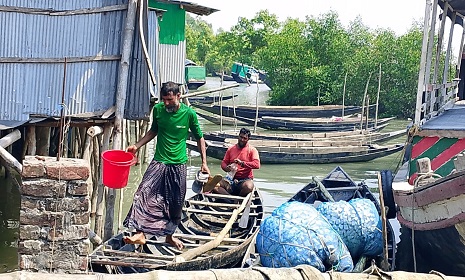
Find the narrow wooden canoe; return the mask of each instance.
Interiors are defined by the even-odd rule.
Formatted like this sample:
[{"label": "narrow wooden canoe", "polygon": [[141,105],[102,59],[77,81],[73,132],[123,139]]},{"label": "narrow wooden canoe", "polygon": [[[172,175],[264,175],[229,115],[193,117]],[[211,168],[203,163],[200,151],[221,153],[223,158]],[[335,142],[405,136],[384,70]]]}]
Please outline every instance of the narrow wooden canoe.
[{"label": "narrow wooden canoe", "polygon": [[[231,217],[233,210],[238,208],[245,198],[238,196],[211,194],[197,194],[185,201],[182,216],[182,220],[174,236],[183,241],[185,249],[180,251],[165,243],[165,238],[151,237],[144,246],[125,244],[122,239],[128,232],[121,233],[113,237],[95,249],[90,256],[90,266],[93,271],[108,273],[138,273],[158,269],[187,271],[192,270],[204,270],[216,268],[227,268],[234,267],[241,263],[245,253],[258,231],[264,215],[262,197],[256,187],[251,201],[246,228],[241,228],[238,221],[234,222],[229,234],[224,238],[219,246],[193,259],[182,262],[175,261],[176,257],[190,249],[196,248],[209,241],[213,240],[224,227]],[[242,212],[239,217],[242,217]]]},{"label": "narrow wooden canoe", "polygon": [[[399,137],[408,135],[405,128],[397,131],[386,132],[368,131],[362,130],[352,131],[348,131],[337,133],[319,133],[297,134],[271,134],[267,133],[257,134],[252,134],[249,141],[263,141],[267,140],[274,141],[316,141],[320,142],[333,141],[338,141],[342,142],[355,140],[360,141],[364,144],[377,143],[385,142]],[[230,139],[237,139],[238,132],[224,131],[222,132],[217,131],[213,132],[205,132],[203,137],[207,140],[226,142]]]},{"label": "narrow wooden canoe", "polygon": [[[307,117],[305,118],[323,117],[342,116],[342,105],[323,105],[321,106],[259,106],[258,117],[268,116],[275,117]],[[254,119],[256,114],[256,110],[255,106],[240,105],[235,107],[236,116],[245,118]],[[210,105],[198,103],[192,103],[193,106],[218,115],[220,114],[220,105]],[[345,114],[348,115],[361,112],[361,106],[345,106],[344,109]],[[223,116],[234,117],[234,108],[231,106],[222,106]]]},{"label": "narrow wooden canoe", "polygon": [[[355,198],[363,198],[368,199],[373,202],[381,216],[381,208],[377,199],[370,190],[364,181],[358,184],[354,182],[344,170],[339,166],[338,166],[328,174],[321,182],[324,187],[324,189],[320,187],[317,181],[313,180],[295,194],[289,201],[297,201],[310,204],[315,204],[317,201],[322,202],[326,202],[330,201],[328,194],[336,201],[349,201]],[[387,239],[387,251],[389,270],[394,270],[395,266],[395,257],[396,249],[395,234],[389,221],[388,220],[386,225]],[[384,259],[382,255],[372,259],[378,263],[379,268],[380,266],[380,261]],[[371,266],[371,258],[365,262],[367,266]],[[355,265],[358,260],[353,260]]]},{"label": "narrow wooden canoe", "polygon": [[[293,164],[316,163],[332,163],[355,162],[362,162],[371,160],[382,157],[401,151],[405,145],[402,144],[396,144],[387,146],[371,145],[349,146],[342,146],[296,147],[277,147],[279,146],[267,147],[255,146],[259,152],[261,164]],[[223,142],[206,141],[207,145],[207,156],[222,160],[225,154],[227,149],[231,144]],[[196,142],[191,140],[187,140],[187,147],[192,150],[198,151]]]}]

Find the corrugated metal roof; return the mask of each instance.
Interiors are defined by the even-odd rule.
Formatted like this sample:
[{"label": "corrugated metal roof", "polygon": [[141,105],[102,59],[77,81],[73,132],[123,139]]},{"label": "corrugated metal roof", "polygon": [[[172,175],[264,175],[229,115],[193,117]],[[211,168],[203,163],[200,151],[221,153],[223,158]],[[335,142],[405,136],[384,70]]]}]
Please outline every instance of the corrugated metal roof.
[{"label": "corrugated metal roof", "polygon": [[[24,121],[29,119],[30,114],[52,116],[59,116],[64,72],[64,57],[69,61],[66,63],[65,100],[67,115],[75,115],[84,113],[104,111],[114,105],[121,51],[121,39],[127,7],[126,0],[101,0],[67,1],[45,0],[40,1],[18,0],[0,0],[0,37],[3,41],[0,45],[0,120]],[[148,90],[148,82],[134,87],[147,72],[147,66],[140,56],[132,60],[131,72],[134,79],[130,81],[128,95],[129,99],[132,116],[146,118],[148,109],[135,114],[135,110],[144,108]],[[77,15],[67,15],[63,11],[79,10]],[[103,9],[107,12],[89,13],[89,9]],[[149,46],[152,52],[157,50]]]},{"label": "corrugated metal roof", "polygon": [[157,0],[157,2],[166,3],[177,4],[182,5],[183,8],[188,12],[190,12],[199,15],[209,15],[220,10],[217,9],[208,7],[200,5],[195,3],[183,1],[173,0]]}]

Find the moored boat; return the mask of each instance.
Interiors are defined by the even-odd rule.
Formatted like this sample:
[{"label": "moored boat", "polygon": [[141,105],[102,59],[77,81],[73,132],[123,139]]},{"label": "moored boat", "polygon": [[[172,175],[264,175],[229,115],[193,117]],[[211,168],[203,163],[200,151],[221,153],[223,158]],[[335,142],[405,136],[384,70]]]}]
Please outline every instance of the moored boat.
[{"label": "moored boat", "polygon": [[[190,270],[205,270],[215,268],[230,268],[241,264],[244,255],[257,233],[263,217],[263,203],[260,193],[257,188],[248,197],[202,193],[197,194],[185,201],[182,213],[181,223],[173,236],[178,238],[185,244],[182,252],[164,242],[164,238],[152,237],[148,239],[146,244],[142,246],[124,243],[122,239],[124,235],[131,234],[125,231],[113,237],[95,249],[89,257],[92,270],[97,272],[114,273],[139,273],[156,269],[189,271]],[[203,247],[208,246],[209,242],[219,238],[224,232],[228,235],[221,240],[220,245],[196,256],[194,252],[199,250]],[[245,206],[248,210],[241,211]],[[228,223],[231,228],[227,230]]]},{"label": "moored boat", "polygon": [[[316,163],[332,163],[355,162],[362,162],[371,160],[393,154],[402,150],[404,146],[403,144],[397,144],[384,146],[374,145],[342,146],[339,144],[336,145],[312,146],[300,146],[295,147],[291,146],[253,146],[258,149],[261,164],[293,164]],[[207,156],[222,160],[226,152],[227,148],[233,144],[222,142],[206,141],[207,147]],[[198,151],[196,141],[187,140],[187,147],[192,150]]]},{"label": "moored boat", "polygon": [[[321,203],[346,201],[350,203],[356,201],[356,199],[367,199],[373,203],[378,215],[382,215],[381,206],[377,199],[370,190],[364,181],[356,184],[340,166],[337,166],[324,178],[320,181],[315,178],[288,200],[290,202],[295,201],[311,205],[317,208]],[[376,232],[379,229],[362,230],[363,225],[359,225],[352,228],[345,227],[343,222],[338,220],[339,232],[343,229],[345,238],[342,239],[347,247],[352,249],[351,255],[353,263],[358,271],[363,270],[370,266],[373,260],[377,265],[387,270],[394,270],[395,266],[396,251],[395,234],[388,219],[383,227],[382,217],[378,217],[379,223],[373,222],[385,232],[384,236],[378,234],[369,237],[370,242],[372,241],[376,243],[370,249],[377,248],[377,254],[370,255],[361,253],[356,254],[353,245],[357,245],[355,239],[361,237],[363,231],[366,235],[370,231]],[[330,206],[325,208],[334,210],[339,212],[332,214],[334,218],[338,217],[342,220],[346,219],[355,225],[354,221],[364,215],[356,211],[366,211],[356,207],[352,203],[352,207],[346,209],[341,205],[334,207]],[[258,251],[275,250],[274,255],[282,251],[274,246],[264,248],[261,242],[269,242],[260,237],[261,234],[270,234],[271,230],[267,228],[260,231],[257,237],[257,246],[262,246]],[[290,263],[286,263],[297,250],[292,250],[291,244],[286,243],[286,251],[287,255],[284,262],[279,264],[275,262],[278,266],[290,266]],[[289,234],[286,229],[295,234],[299,232],[298,229],[290,229],[284,225],[279,233],[281,235]],[[321,242],[321,238],[328,238],[325,236],[318,236],[318,233],[314,232],[308,237],[316,237],[315,243]],[[300,262],[304,259],[310,260],[316,255],[308,254],[304,257],[295,256]],[[274,258],[273,254],[266,254],[259,258]],[[351,237],[352,244],[344,240]],[[263,227],[270,225],[264,220]],[[328,269],[328,263],[322,260],[325,265]],[[298,243],[299,248],[306,245]],[[334,252],[341,248],[334,248]],[[286,217],[292,217],[289,213]],[[352,211],[342,211],[350,209]],[[320,214],[325,212],[320,210]],[[383,248],[380,253],[379,248]],[[335,260],[325,260],[330,262]],[[334,254],[332,258],[337,257]]]},{"label": "moored boat", "polygon": [[[436,65],[434,71],[446,71],[451,67],[446,63],[440,70],[438,58],[447,60],[453,48],[451,44],[454,32],[450,37],[446,52],[432,56],[434,50],[440,50],[444,43],[440,38],[444,37],[445,25],[460,26],[452,23],[455,19],[464,14],[463,1],[452,1],[439,0],[435,6],[428,2],[425,11],[425,23],[417,91],[415,118],[409,133],[410,152],[406,155],[406,161],[402,169],[398,171],[392,184],[393,197],[398,209],[397,217],[401,226],[400,242],[398,246],[399,255],[398,268],[402,270],[421,272],[435,271],[454,276],[465,276],[465,192],[465,179],[463,153],[465,149],[465,125],[463,121],[465,117],[464,90],[461,84],[465,73],[463,53],[458,52],[459,61],[457,77],[450,77],[446,74],[437,79],[429,65]],[[440,21],[440,28],[436,27],[438,12],[442,14],[444,20]],[[392,182],[386,182],[385,188],[390,189]],[[439,30],[439,34],[434,35],[434,30]],[[463,29],[458,33],[462,34]]]},{"label": "moored boat", "polygon": [[[265,116],[276,117],[292,117],[307,118],[324,117],[341,116],[343,108],[346,115],[362,112],[360,106],[325,105],[320,106],[258,106],[258,117],[261,118]],[[231,106],[222,106],[222,115],[230,117],[241,117],[251,119],[255,119],[256,113],[256,107],[254,106],[241,105],[234,108]],[[198,103],[192,103],[192,106],[216,114],[220,115],[220,105],[209,105]]]},{"label": "moored boat", "polygon": [[[377,127],[377,129],[370,128],[367,130],[359,130],[349,131],[333,132],[297,133],[293,134],[285,133],[287,134],[267,133],[255,133],[250,136],[250,140],[262,140],[285,141],[329,141],[362,140],[367,144],[385,142],[402,136],[406,136],[406,129],[388,132],[379,132],[378,129],[384,128],[388,124],[384,124]],[[237,138],[237,132],[227,131],[215,131],[211,132],[205,132],[203,137],[207,140],[225,142],[226,139],[230,139]]]},{"label": "moored boat", "polygon": [[185,63],[185,81],[189,90],[195,90],[202,86],[206,83],[206,71],[204,66],[197,65],[196,63],[186,58]]}]

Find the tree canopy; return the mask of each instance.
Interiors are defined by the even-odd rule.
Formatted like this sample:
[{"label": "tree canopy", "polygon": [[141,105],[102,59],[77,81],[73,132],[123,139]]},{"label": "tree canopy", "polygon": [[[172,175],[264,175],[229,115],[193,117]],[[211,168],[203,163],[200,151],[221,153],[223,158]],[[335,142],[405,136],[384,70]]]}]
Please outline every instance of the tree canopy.
[{"label": "tree canopy", "polygon": [[[199,18],[186,17],[187,57],[206,66],[208,73],[230,71],[233,62],[240,62],[253,66],[258,69],[266,71],[268,80],[272,87],[268,104],[273,105],[299,105],[342,104],[343,97],[346,105],[361,105],[367,84],[367,92],[372,103],[376,102],[379,80],[380,84],[379,110],[380,116],[412,117],[414,113],[419,66],[423,33],[421,23],[414,23],[406,34],[398,36],[392,30],[386,29],[373,30],[364,25],[361,18],[356,18],[346,28],[342,25],[336,12],[331,11],[316,17],[308,17],[304,20],[289,18],[282,22],[274,15],[263,9],[251,19],[241,17],[229,31],[220,30],[215,34],[209,24]],[[451,65],[456,60],[451,57]]]}]

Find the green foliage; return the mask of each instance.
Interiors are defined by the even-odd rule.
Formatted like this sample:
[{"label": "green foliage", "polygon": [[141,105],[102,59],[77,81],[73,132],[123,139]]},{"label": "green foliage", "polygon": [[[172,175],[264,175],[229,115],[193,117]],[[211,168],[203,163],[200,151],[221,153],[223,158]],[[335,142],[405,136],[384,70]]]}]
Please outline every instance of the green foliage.
[{"label": "green foliage", "polygon": [[[368,83],[367,94],[372,105],[377,99],[379,78],[381,80],[379,98],[379,116],[413,117],[415,106],[422,38],[422,28],[419,23],[414,23],[408,32],[398,37],[393,31],[384,29],[372,30],[364,25],[361,18],[356,18],[346,28],[342,25],[336,12],[331,11],[316,17],[308,17],[304,20],[289,18],[283,22],[279,22],[276,16],[265,10],[258,12],[253,19],[239,18],[237,24],[228,31],[221,30],[214,35],[211,27],[202,20],[187,17],[186,37],[188,58],[205,65],[208,72],[229,72],[234,61],[242,62],[267,72],[268,81],[273,87],[268,101],[270,105],[295,105],[342,104],[343,97],[346,105],[361,105],[364,97],[365,89]],[[438,70],[437,77],[442,77],[442,71]],[[451,63],[450,72],[456,66]],[[440,65],[444,65],[444,54]],[[343,80],[347,74],[347,80],[345,85]],[[381,66],[381,76],[378,74]]]}]

